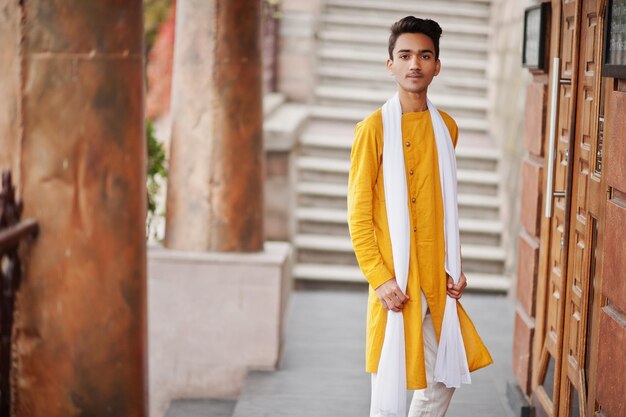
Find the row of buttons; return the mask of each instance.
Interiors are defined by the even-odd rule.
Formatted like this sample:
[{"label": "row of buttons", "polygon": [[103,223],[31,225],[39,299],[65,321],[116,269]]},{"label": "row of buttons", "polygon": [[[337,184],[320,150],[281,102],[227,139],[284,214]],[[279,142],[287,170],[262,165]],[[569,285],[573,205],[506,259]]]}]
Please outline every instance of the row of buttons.
[{"label": "row of buttons", "polygon": [[[411,201],[412,203],[416,203],[416,198],[414,197],[412,197]],[[406,147],[410,147],[410,142],[408,141],[405,143]],[[414,173],[414,171],[412,169],[409,171],[410,175],[413,175]],[[414,232],[416,232],[418,227],[414,226],[413,229]]]},{"label": "row of buttons", "polygon": [[[406,147],[410,147],[411,143],[408,141],[405,143]],[[416,203],[416,198],[414,197],[412,197],[411,201],[412,203]],[[410,168],[409,174],[412,175],[414,174],[414,171],[411,169]],[[414,226],[413,229],[414,232],[416,232],[418,227]]]}]

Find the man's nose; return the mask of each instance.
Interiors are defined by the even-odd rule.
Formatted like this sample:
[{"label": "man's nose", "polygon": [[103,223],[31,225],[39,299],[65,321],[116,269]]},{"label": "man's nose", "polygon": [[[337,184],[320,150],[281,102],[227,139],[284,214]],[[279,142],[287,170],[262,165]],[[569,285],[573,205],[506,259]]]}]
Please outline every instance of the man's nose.
[{"label": "man's nose", "polygon": [[410,69],[420,69],[420,62],[417,56],[412,56],[410,59]]}]

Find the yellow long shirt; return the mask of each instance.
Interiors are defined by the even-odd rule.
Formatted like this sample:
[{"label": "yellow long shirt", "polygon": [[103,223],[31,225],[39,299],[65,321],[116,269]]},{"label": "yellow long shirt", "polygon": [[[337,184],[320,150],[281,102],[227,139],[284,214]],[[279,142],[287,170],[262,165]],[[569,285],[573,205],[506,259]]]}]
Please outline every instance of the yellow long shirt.
[{"label": "yellow long shirt", "polygon": [[[408,190],[410,221],[412,234],[407,289],[409,300],[403,309],[406,351],[407,389],[422,389],[426,387],[422,330],[422,311],[420,290],[424,292],[431,314],[436,334],[439,341],[446,298],[446,285],[443,207],[435,138],[430,115],[427,111],[402,114],[402,128],[404,157]],[[382,166],[383,138],[382,113],[379,109],[356,125],[349,175],[348,206],[349,227],[354,250],[361,270],[370,285],[367,311],[366,372],[377,372],[385,331],[387,313],[373,290],[395,276],[385,202]],[[472,322],[458,301],[457,303],[459,318],[470,371],[492,364],[492,358],[479,336]],[[446,112],[440,112],[456,147],[458,129],[456,123]]]}]

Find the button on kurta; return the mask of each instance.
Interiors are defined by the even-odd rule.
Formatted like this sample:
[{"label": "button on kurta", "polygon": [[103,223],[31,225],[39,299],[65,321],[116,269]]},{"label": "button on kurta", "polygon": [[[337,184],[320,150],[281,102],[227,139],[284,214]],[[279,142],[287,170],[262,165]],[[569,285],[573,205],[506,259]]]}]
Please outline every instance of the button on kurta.
[{"label": "button on kurta", "polygon": [[413,175],[414,173],[414,172],[412,169],[409,171],[410,175]]},{"label": "button on kurta", "polygon": [[412,203],[415,203],[416,202],[416,198],[414,196],[411,200]]},{"label": "button on kurta", "polygon": [[408,141],[405,143],[406,147],[409,147],[410,146],[410,142]]}]

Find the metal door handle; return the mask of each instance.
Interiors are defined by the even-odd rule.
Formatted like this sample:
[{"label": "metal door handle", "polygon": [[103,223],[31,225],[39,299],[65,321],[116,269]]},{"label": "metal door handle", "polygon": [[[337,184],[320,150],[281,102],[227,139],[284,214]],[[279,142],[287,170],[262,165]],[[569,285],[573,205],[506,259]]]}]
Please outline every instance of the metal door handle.
[{"label": "metal door handle", "polygon": [[548,156],[548,161],[545,198],[545,217],[551,217],[554,197],[565,197],[565,191],[554,192],[554,175],[555,149],[557,122],[558,99],[559,91],[560,59],[556,56],[553,60],[553,67],[550,102],[550,122],[549,133]]}]

